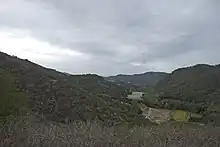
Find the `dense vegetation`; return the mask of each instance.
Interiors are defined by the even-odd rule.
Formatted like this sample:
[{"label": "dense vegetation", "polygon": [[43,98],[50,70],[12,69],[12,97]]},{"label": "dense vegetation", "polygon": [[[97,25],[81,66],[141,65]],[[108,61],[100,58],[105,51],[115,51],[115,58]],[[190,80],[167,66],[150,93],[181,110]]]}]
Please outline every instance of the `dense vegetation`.
[{"label": "dense vegetation", "polygon": [[159,94],[159,98],[165,103],[168,108],[181,109],[187,110],[193,112],[200,113],[204,115],[205,122],[210,121],[219,124],[220,108],[219,110],[220,102],[220,89],[219,91],[220,83],[220,65],[213,66],[200,64],[190,67],[178,69],[174,71],[168,76],[159,82],[155,87],[157,93]]},{"label": "dense vegetation", "polygon": [[219,103],[220,101],[220,89],[219,91],[220,83],[220,67],[219,65],[215,66],[205,65],[197,65],[191,67],[179,69],[174,71],[174,72],[164,79],[158,83],[156,87],[157,89],[161,94],[161,96],[179,100],[187,100],[187,101],[199,103],[200,102],[214,102]]},{"label": "dense vegetation", "polygon": [[[125,87],[116,85],[116,84],[105,81],[104,78],[96,75],[77,75],[75,76],[55,71],[55,70],[45,68],[30,62],[31,61],[18,59],[17,57],[13,57],[3,53],[0,53],[0,69],[4,72],[10,74],[13,78],[13,82],[18,91],[27,96],[28,100],[28,105],[31,111],[36,115],[44,117],[48,120],[53,121],[67,123],[77,120],[81,120],[85,121],[90,120],[101,120],[106,123],[111,124],[119,123],[128,122],[136,120],[132,118],[143,119],[137,105],[130,103],[125,97],[127,92]],[[133,106],[137,108],[137,111],[132,110]],[[12,94],[14,92],[7,91],[8,94]],[[2,86],[4,87],[4,83],[1,81]]]},{"label": "dense vegetation", "polygon": [[81,122],[76,122],[69,125],[62,125],[45,122],[35,122],[33,117],[29,118],[24,118],[11,125],[10,132],[11,135],[4,138],[4,139],[0,137],[0,146],[5,147],[47,147],[51,146],[56,147],[143,147],[209,147],[220,147],[220,129],[212,126],[206,126],[175,124],[166,124],[159,126],[133,127],[129,129],[125,126],[110,127],[102,126],[95,122],[89,122],[85,123]]},{"label": "dense vegetation", "polygon": [[6,73],[2,71],[0,71],[0,124],[2,125],[9,117],[14,116],[21,115],[21,113],[25,113],[27,110],[27,99],[14,85],[13,81],[13,77],[9,74]]},{"label": "dense vegetation", "polygon": [[202,122],[208,124],[213,124],[220,125],[220,101],[219,97],[220,77],[220,66],[199,65],[192,67],[177,70],[170,74],[159,73],[159,78],[152,73],[156,79],[150,82],[150,86],[142,83],[138,86],[121,82],[109,82],[104,78],[97,75],[88,74],[86,75],[71,75],[42,67],[27,60],[22,60],[0,52],[0,142],[0,146],[28,146],[55,146],[133,146],[220,146],[219,127],[207,126],[199,126],[191,124],[175,124],[169,123],[158,127],[150,122],[141,115],[141,110],[138,106],[139,102],[126,99],[126,95],[133,90],[142,91],[146,93],[143,103],[149,106],[157,108],[176,109],[181,109],[201,114],[204,116]]}]

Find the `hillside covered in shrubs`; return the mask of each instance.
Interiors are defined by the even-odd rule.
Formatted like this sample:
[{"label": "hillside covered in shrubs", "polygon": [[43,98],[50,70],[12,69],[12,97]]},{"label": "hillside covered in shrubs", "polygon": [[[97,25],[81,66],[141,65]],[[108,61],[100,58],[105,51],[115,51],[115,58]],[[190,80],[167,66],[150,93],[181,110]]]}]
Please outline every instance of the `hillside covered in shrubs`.
[{"label": "hillside covered in shrubs", "polygon": [[193,102],[211,102],[220,103],[220,93],[219,89],[220,85],[220,65],[212,66],[210,65],[201,64],[190,67],[178,69],[174,71],[168,76],[159,82],[156,86],[157,90],[161,93],[161,96],[179,100],[185,100]]},{"label": "hillside covered in shrubs", "polygon": [[[199,65],[187,68],[176,70],[158,81],[158,84],[140,86],[127,84],[119,84],[116,82],[111,82],[100,76],[92,74],[80,75],[72,75],[60,72],[40,66],[27,60],[23,60],[0,52],[0,146],[8,147],[13,146],[37,146],[80,146],[86,146],[90,147],[97,146],[125,146],[156,146],[211,146],[216,147],[220,145],[219,127],[220,123],[219,96],[220,79],[219,78],[220,73],[219,66]],[[158,126],[150,122],[142,115],[142,111],[139,107],[139,102],[126,99],[127,94],[134,90],[146,92],[143,103],[147,106],[157,108],[163,108],[171,110],[177,110],[179,109],[201,114],[203,118],[201,122],[208,125],[202,126],[191,123],[177,123],[169,122]]]},{"label": "hillside covered in shrubs", "polygon": [[181,109],[190,111],[195,113],[199,113],[204,115],[205,122],[212,122],[219,125],[220,123],[220,108],[219,110],[220,104],[220,66],[218,65],[212,66],[210,65],[201,64],[185,68],[181,68],[174,71],[168,76],[162,80],[155,86],[155,90],[158,95],[159,99],[162,101],[166,108],[173,109]]},{"label": "hillside covered in shrubs", "polygon": [[203,126],[184,124],[164,124],[159,126],[155,126],[150,125],[146,126],[136,126],[129,129],[126,125],[110,127],[102,126],[98,123],[94,122],[75,122],[71,124],[67,125],[61,124],[63,125],[44,122],[36,123],[35,118],[31,117],[26,117],[19,120],[15,123],[11,123],[10,130],[11,135],[4,138],[0,138],[0,146],[5,147],[14,147],[12,146],[21,147],[46,147],[50,146],[57,147],[143,147],[201,147],[220,147],[220,128],[215,127],[211,126]]},{"label": "hillside covered in shrubs", "polygon": [[[1,69],[0,79],[4,81],[0,83],[2,97],[1,98],[1,105],[10,104],[9,108],[13,107],[13,109],[17,107],[17,101],[23,100],[24,96],[26,99],[25,103],[27,103],[28,111],[44,118],[50,121],[65,123],[68,123],[77,120],[87,121],[88,120],[100,120],[106,123],[110,124],[128,122],[132,121],[134,117],[137,118],[143,119],[141,115],[139,115],[140,111],[136,105],[129,102],[126,98],[126,87],[119,86],[104,80],[104,78],[97,75],[87,74],[89,75],[69,75],[52,69],[48,69],[33,63],[27,60],[22,60],[16,57],[10,56],[0,52],[0,71]],[[4,102],[5,100],[9,101],[8,97],[13,97],[10,103]],[[137,111],[133,111],[135,106]],[[5,85],[9,85],[6,88]],[[4,109],[4,113],[7,113]]]}]

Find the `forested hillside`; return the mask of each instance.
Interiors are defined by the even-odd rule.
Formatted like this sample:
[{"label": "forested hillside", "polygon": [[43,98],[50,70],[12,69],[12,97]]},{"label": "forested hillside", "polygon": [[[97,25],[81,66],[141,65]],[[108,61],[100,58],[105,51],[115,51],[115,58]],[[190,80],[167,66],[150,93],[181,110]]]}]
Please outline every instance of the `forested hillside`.
[{"label": "forested hillside", "polygon": [[[142,116],[138,114],[140,110],[135,106],[131,105],[124,104],[129,102],[125,99],[127,91],[125,87],[119,86],[113,83],[110,83],[104,80],[104,78],[99,76],[90,74],[86,75],[71,75],[63,73],[57,71],[52,69],[48,69],[33,63],[27,60],[22,60],[16,57],[13,57],[3,53],[0,53],[0,69],[2,73],[6,73],[11,76],[13,80],[9,85],[15,87],[19,93],[21,93],[27,97],[28,106],[29,110],[37,115],[45,117],[46,119],[58,122],[70,122],[76,120],[91,120],[95,119],[103,121],[107,121],[108,123],[125,122],[133,120],[133,117]],[[1,78],[4,79],[3,74],[0,74]],[[137,111],[132,110],[136,107]],[[1,96],[1,104],[3,100]]]},{"label": "forested hillside", "polygon": [[[188,146],[201,146],[201,140],[209,146],[220,145],[216,140],[220,135],[217,133],[218,127],[199,126],[198,124],[191,123],[181,124],[172,122],[172,120],[168,123],[157,126],[151,123],[144,117],[138,103],[142,103],[149,107],[172,109],[172,110],[183,109],[191,112],[200,113],[203,117],[198,121],[205,124],[210,122],[215,125],[219,125],[220,116],[219,105],[219,66],[199,65],[183,69],[179,69],[167,76],[155,86],[138,86],[139,90],[146,92],[143,103],[126,99],[126,96],[133,86],[125,84],[120,84],[106,81],[103,77],[96,75],[89,74],[85,75],[72,75],[45,68],[29,61],[20,59],[0,52],[0,142],[0,146],[46,146],[50,145],[59,146],[102,146],[107,144],[110,146],[121,146],[121,144],[140,146],[140,142],[144,145],[158,146],[165,145],[177,146],[182,144],[181,139],[175,139],[179,136],[190,142]],[[191,120],[197,123],[198,120]]]},{"label": "forested hillside", "polygon": [[218,65],[214,66],[201,64],[190,67],[178,69],[174,71],[167,77],[158,83],[156,86],[157,91],[159,91],[162,97],[166,97],[168,98],[180,100],[185,100],[193,102],[214,102],[219,103],[220,101],[220,66]]}]

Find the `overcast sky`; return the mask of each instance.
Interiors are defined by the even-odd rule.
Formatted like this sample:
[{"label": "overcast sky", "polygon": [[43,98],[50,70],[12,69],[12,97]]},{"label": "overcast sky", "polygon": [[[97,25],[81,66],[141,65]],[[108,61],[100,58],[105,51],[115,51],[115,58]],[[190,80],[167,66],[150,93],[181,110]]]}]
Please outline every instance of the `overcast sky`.
[{"label": "overcast sky", "polygon": [[23,58],[25,58],[42,65],[59,70],[75,74],[84,73],[96,73],[104,76],[122,73],[130,74],[151,71],[162,71],[169,72],[179,67],[191,65],[199,63],[220,64],[220,0],[0,0],[0,51]]}]

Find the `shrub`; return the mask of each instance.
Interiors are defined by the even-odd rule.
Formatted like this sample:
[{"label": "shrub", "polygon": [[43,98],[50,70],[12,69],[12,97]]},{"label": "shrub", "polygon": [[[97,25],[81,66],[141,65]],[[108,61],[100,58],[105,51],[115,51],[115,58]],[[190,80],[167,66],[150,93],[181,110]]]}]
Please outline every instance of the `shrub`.
[{"label": "shrub", "polygon": [[67,125],[54,124],[47,122],[34,122],[33,119],[25,118],[25,120],[20,120],[13,125],[11,125],[11,135],[5,138],[0,141],[0,146],[7,147],[15,146],[18,147],[47,147],[51,146],[56,147],[138,147],[142,146],[161,147],[175,147],[179,146],[184,147],[220,147],[220,133],[219,135],[220,128],[211,126],[202,126],[186,124],[166,124],[158,126],[143,126],[139,127],[135,126],[129,129],[123,125],[124,126],[120,126],[108,127],[102,126],[95,122],[78,122]]}]

